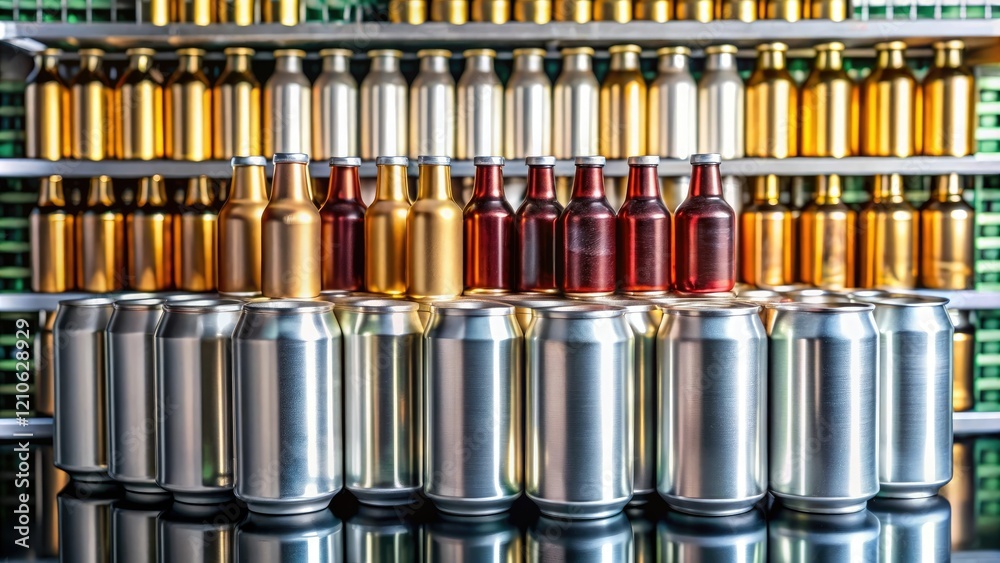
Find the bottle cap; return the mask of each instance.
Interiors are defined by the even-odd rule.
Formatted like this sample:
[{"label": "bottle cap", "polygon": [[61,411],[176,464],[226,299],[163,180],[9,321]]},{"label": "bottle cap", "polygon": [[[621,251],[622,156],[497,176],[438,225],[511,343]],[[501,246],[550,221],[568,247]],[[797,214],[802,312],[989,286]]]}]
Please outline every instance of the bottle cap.
[{"label": "bottle cap", "polygon": [[556,158],[553,156],[533,156],[525,158],[525,164],[528,166],[554,166],[556,162]]},{"label": "bottle cap", "polygon": [[359,167],[361,164],[361,159],[358,157],[334,157],[329,159],[329,165],[332,167]]},{"label": "bottle cap", "polygon": [[440,165],[449,166],[451,163],[451,158],[446,156],[432,156],[422,155],[418,157],[418,165]]},{"label": "bottle cap", "polygon": [[702,153],[698,154],[692,154],[690,157],[690,164],[695,165],[721,164],[721,155],[718,153]]},{"label": "bottle cap", "polygon": [[575,166],[597,166],[601,167],[605,166],[606,162],[605,157],[601,156],[577,156],[575,159]]},{"label": "bottle cap", "polygon": [[236,156],[231,158],[231,166],[235,168],[241,166],[266,166],[266,158],[262,156]]},{"label": "bottle cap", "polygon": [[397,165],[408,166],[408,158],[404,156],[380,156],[376,158],[376,165]]},{"label": "bottle cap", "polygon": [[273,156],[273,164],[286,163],[292,163],[309,164],[309,155],[302,153],[275,153]]},{"label": "bottle cap", "polygon": [[504,166],[504,158],[499,156],[475,156],[474,159],[474,166]]},{"label": "bottle cap", "polygon": [[661,157],[653,155],[648,155],[646,156],[633,156],[628,158],[627,163],[631,166],[658,166]]}]

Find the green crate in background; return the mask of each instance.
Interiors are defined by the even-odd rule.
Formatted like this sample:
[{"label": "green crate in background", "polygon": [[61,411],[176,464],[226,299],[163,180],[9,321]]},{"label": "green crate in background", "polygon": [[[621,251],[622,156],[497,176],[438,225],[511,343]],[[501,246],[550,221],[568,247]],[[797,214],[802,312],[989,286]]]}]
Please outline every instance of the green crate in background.
[{"label": "green crate in background", "polygon": [[1000,64],[977,65],[974,70],[976,77],[977,98],[976,103],[976,129],[975,134],[977,154],[1000,154]]},{"label": "green crate in background", "polygon": [[975,184],[976,235],[975,237],[976,253],[975,275],[976,279],[975,285],[976,289],[996,291],[1000,290],[1000,178],[996,175],[976,176]]},{"label": "green crate in background", "polygon": [[977,311],[972,318],[976,327],[975,338],[974,381],[974,411],[1000,411],[1000,310],[989,311]]},{"label": "green crate in background", "polygon": [[976,525],[980,534],[993,533],[1000,525],[1000,439],[991,439],[980,437],[974,441],[973,461],[974,481],[974,500],[976,520]]}]

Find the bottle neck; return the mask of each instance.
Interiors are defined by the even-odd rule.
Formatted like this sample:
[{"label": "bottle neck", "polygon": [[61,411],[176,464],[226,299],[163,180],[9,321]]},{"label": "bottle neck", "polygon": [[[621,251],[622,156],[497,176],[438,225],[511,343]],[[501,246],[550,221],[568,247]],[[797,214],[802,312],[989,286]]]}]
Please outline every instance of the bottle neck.
[{"label": "bottle neck", "polygon": [[889,202],[898,203],[903,201],[903,192],[902,177],[898,175],[894,174],[889,176],[880,176],[876,177],[875,188],[873,191],[873,200],[876,202]]},{"label": "bottle neck", "polygon": [[526,190],[525,199],[542,200],[556,200],[554,172],[554,168],[550,166],[529,166]]},{"label": "bottle neck", "polygon": [[179,58],[178,70],[182,72],[196,73],[201,71],[201,55],[181,55]]},{"label": "bottle neck", "polygon": [[331,168],[327,201],[340,201],[361,202],[360,184],[358,168],[354,166],[335,166]]},{"label": "bottle neck", "polygon": [[435,55],[433,56],[428,56],[421,59],[420,64],[420,70],[423,71],[438,73],[444,73],[449,72],[449,63],[447,57]]},{"label": "bottle neck", "polygon": [[189,180],[184,202],[186,206],[192,206],[201,205],[210,206],[212,203],[212,196],[209,187],[208,177],[201,176]]},{"label": "bottle neck", "polygon": [[838,49],[836,50],[823,50],[817,52],[816,67],[819,70],[842,70],[843,66],[843,51]]},{"label": "bottle neck", "polygon": [[58,68],[59,60],[58,56],[54,55],[47,55],[43,54],[43,55],[38,56],[37,63],[38,66],[50,71],[54,73],[58,73]]},{"label": "bottle neck", "polygon": [[276,66],[276,71],[295,73],[301,73],[303,70],[303,61],[301,57],[295,56],[282,56],[276,58],[275,64]]},{"label": "bottle neck", "polygon": [[396,201],[409,202],[407,186],[407,167],[402,165],[378,165],[376,192],[375,199],[379,201]]},{"label": "bottle neck", "polygon": [[768,176],[758,178],[754,196],[755,203],[762,204],[767,204],[774,205],[779,203],[780,193],[780,182],[778,177],[774,175],[766,175]]},{"label": "bottle neck", "polygon": [[494,57],[483,55],[475,55],[468,58],[466,64],[466,70],[484,73],[492,73],[494,70]]},{"label": "bottle neck", "polygon": [[473,199],[504,199],[503,186],[502,167],[498,165],[482,165],[476,167],[474,182]]},{"label": "bottle neck", "polygon": [[267,200],[265,182],[265,171],[264,166],[236,166],[233,171],[233,177],[230,186],[231,194],[230,192],[229,199],[261,201]]},{"label": "bottle neck", "polygon": [[236,54],[234,55],[228,55],[227,58],[226,69],[232,72],[247,72],[250,68],[250,56],[243,54]]},{"label": "bottle neck", "polygon": [[935,192],[935,198],[939,201],[943,202],[952,201],[961,201],[963,198],[963,190],[961,178],[958,174],[953,173],[946,176],[938,177]]},{"label": "bottle neck", "polygon": [[138,70],[142,72],[148,72],[152,66],[152,56],[145,54],[138,55],[134,55],[130,57],[129,68]]},{"label": "bottle neck", "polygon": [[520,55],[514,58],[514,71],[529,72],[544,72],[544,59],[541,55],[531,54],[529,55]]},{"label": "bottle neck", "polygon": [[371,60],[371,71],[394,72],[399,72],[399,60],[397,57],[389,56],[378,56]]},{"label": "bottle neck", "polygon": [[877,66],[880,68],[904,68],[906,65],[904,51],[899,49],[887,49],[878,52]]},{"label": "bottle neck", "polygon": [[310,182],[307,164],[295,162],[283,162],[275,164],[274,168],[270,201],[306,201],[313,203],[310,191]]},{"label": "bottle neck", "polygon": [[587,54],[574,54],[564,56],[563,61],[563,71],[592,71],[592,57]]},{"label": "bottle neck", "polygon": [[734,54],[730,53],[715,53],[708,55],[706,61],[706,70],[736,70],[736,59]]},{"label": "bottle neck", "polygon": [[669,73],[681,71],[687,71],[689,66],[689,56],[679,53],[670,53],[672,54],[661,55],[658,60],[658,71],[662,73]]},{"label": "bottle neck", "polygon": [[49,178],[43,178],[40,184],[39,191],[38,206],[56,206],[61,207],[65,205],[63,186],[63,182],[61,177],[51,177]]},{"label": "bottle neck", "polygon": [[786,54],[784,51],[774,50],[767,50],[759,52],[757,62],[757,68],[766,69],[777,70],[786,69]]},{"label": "bottle neck", "polygon": [[80,56],[80,68],[81,70],[85,69],[94,72],[100,72],[102,61],[102,56],[85,54]]},{"label": "bottle neck", "polygon": [[448,200],[452,199],[450,170],[450,166],[440,165],[419,165],[418,192],[418,199],[441,200]]},{"label": "bottle neck", "polygon": [[343,55],[330,55],[323,57],[322,68],[323,72],[342,72],[344,73],[349,72],[349,58]]},{"label": "bottle neck", "polygon": [[629,51],[627,52],[618,52],[611,55],[610,66],[610,70],[620,71],[625,70],[639,70],[639,54],[634,52]]},{"label": "bottle neck", "polygon": [[629,167],[626,199],[660,199],[659,179],[656,166],[644,166],[637,165]]},{"label": "bottle neck", "polygon": [[140,182],[139,191],[136,200],[138,206],[153,206],[160,207],[166,205],[166,199],[165,188],[163,180],[160,176],[142,178]]},{"label": "bottle neck", "polygon": [[935,51],[934,60],[934,66],[938,68],[960,68],[963,64],[963,49],[946,47]]},{"label": "bottle neck", "polygon": [[91,179],[87,203],[88,207],[109,206],[114,205],[115,201],[112,184],[110,178],[104,176]]},{"label": "bottle neck", "polygon": [[818,204],[835,204],[840,203],[842,195],[841,181],[839,176],[833,175],[821,179],[817,184],[817,189],[815,199]]},{"label": "bottle neck", "polygon": [[690,196],[709,197],[722,197],[722,189],[720,169],[718,164],[697,164],[692,166],[692,174],[689,189]]},{"label": "bottle neck", "polygon": [[602,199],[606,197],[603,173],[603,167],[599,166],[577,166],[572,195],[572,199]]}]

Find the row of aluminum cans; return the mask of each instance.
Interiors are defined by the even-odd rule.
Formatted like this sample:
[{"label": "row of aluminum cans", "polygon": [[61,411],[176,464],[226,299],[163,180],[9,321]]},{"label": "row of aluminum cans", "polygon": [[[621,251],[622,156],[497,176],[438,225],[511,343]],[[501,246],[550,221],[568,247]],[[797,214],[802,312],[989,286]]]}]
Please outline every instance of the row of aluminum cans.
[{"label": "row of aluminum cans", "polygon": [[168,492],[184,503],[214,503],[236,496],[258,513],[285,514],[322,510],[343,487],[368,505],[406,505],[427,497],[446,514],[483,515],[506,511],[523,492],[548,516],[576,519],[605,518],[659,493],[674,510],[697,515],[732,515],[748,511],[770,491],[791,510],[836,514],[860,511],[874,495],[909,498],[932,496],[952,478],[952,327],[944,299],[873,291],[817,296],[805,291],[791,297],[746,290],[741,296],[639,299],[608,297],[574,301],[550,296],[510,295],[426,303],[333,293],[321,300],[215,299],[201,295],[94,297],[61,302],[55,318],[55,464],[79,481],[118,481],[131,492]]}]

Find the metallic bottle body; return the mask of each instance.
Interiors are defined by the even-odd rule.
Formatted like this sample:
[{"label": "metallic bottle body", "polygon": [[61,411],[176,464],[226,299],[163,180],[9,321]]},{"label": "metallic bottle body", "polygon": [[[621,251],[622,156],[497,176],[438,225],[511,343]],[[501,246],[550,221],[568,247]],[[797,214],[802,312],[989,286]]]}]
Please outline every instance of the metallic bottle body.
[{"label": "metallic bottle body", "polygon": [[165,143],[165,155],[167,159],[198,161],[207,160],[212,157],[212,91],[211,84],[201,68],[202,51],[186,52],[182,49],[179,53],[182,66],[170,76],[164,88]]},{"label": "metallic bottle body", "polygon": [[722,185],[717,165],[695,165],[688,196],[678,207],[674,215],[674,246],[673,257],[675,290],[687,293],[729,292],[733,289],[736,279],[735,249],[736,241],[736,216],[734,210],[722,197]]},{"label": "metallic bottle body", "polygon": [[261,278],[263,296],[273,298],[310,298],[318,296],[321,290],[321,216],[309,196],[309,177],[307,164],[303,162],[285,162],[276,164],[270,199],[261,216],[262,232]]},{"label": "metallic bottle body", "polygon": [[627,51],[617,52],[612,48],[611,66],[601,86],[600,93],[600,155],[610,158],[624,158],[646,154],[647,116],[646,110],[647,96],[646,85],[639,67],[638,46],[621,46],[631,48]]},{"label": "metallic bottle body", "polygon": [[263,165],[241,165],[234,168],[229,190],[229,195],[218,216],[218,289],[220,293],[234,295],[255,295],[261,293],[262,216],[267,204],[265,173]]},{"label": "metallic bottle body", "polygon": [[35,375],[35,390],[34,405],[36,412],[46,415],[54,415],[55,357],[55,347],[54,330],[56,315],[56,311],[41,310],[39,314],[39,322],[33,348]]},{"label": "metallic bottle body", "polygon": [[552,85],[544,69],[544,52],[540,50],[524,50],[528,52],[515,53],[515,68],[506,85],[504,107],[506,114],[504,139],[505,145],[504,156],[509,159],[552,154]]},{"label": "metallic bottle body", "polygon": [[399,70],[398,54],[374,57],[372,68],[362,82],[360,93],[360,112],[361,158],[366,159],[374,159],[379,156],[407,156],[407,82]]},{"label": "metallic bottle body", "polygon": [[803,0],[767,0],[761,3],[764,15],[764,19],[773,20],[784,20],[790,22],[796,22],[803,18]]},{"label": "metallic bottle body", "polygon": [[428,17],[428,0],[389,0],[388,5],[388,13],[389,21],[393,23],[407,23],[411,25],[418,25],[426,22]]},{"label": "metallic bottle body", "polygon": [[[179,290],[195,292],[214,291],[217,287],[218,216],[210,200],[206,198],[196,202],[190,199],[190,195],[194,189],[207,189],[208,179],[203,176],[189,181],[188,196],[181,212],[174,217],[174,241],[176,245],[174,253],[174,286]],[[195,188],[194,184],[205,184],[200,188]]]},{"label": "metallic bottle body", "polygon": [[463,289],[463,209],[451,198],[451,186],[450,169],[448,165],[432,165],[420,164],[419,195],[409,209],[406,225],[407,252],[406,257],[407,295],[416,298],[450,298],[460,295]]},{"label": "metallic bottle body", "polygon": [[674,2],[671,0],[637,0],[634,6],[634,19],[653,21],[661,23],[674,19]]},{"label": "metallic bottle body", "polygon": [[131,289],[142,291],[163,291],[173,287],[174,281],[173,275],[174,253],[179,250],[174,244],[174,221],[178,218],[166,208],[166,197],[163,189],[162,178],[157,177],[141,179],[141,189],[158,190],[155,199],[147,198],[125,216],[125,222],[127,249],[128,284]]},{"label": "metallic bottle body", "polygon": [[842,67],[826,69],[814,69],[803,86],[801,95],[802,101],[802,125],[800,149],[801,156],[830,157],[840,158],[853,155],[857,147],[857,121],[859,117],[859,108],[858,89]]},{"label": "metallic bottle body", "polygon": [[410,206],[407,190],[406,166],[402,164],[384,164],[378,166],[378,174],[376,199],[368,208],[365,215],[365,277],[368,292],[383,294],[400,295],[407,293],[407,218]]},{"label": "metallic bottle body", "polygon": [[745,22],[752,22],[758,20],[758,6],[756,0],[722,0],[716,7],[716,19],[723,20],[737,20]]},{"label": "metallic bottle body", "polygon": [[836,22],[844,21],[849,17],[848,13],[851,8],[851,4],[846,0],[809,0],[804,2],[804,18],[829,20]]},{"label": "metallic bottle body", "polygon": [[[517,246],[516,251],[516,291],[554,293],[559,290],[555,274],[557,250],[556,241],[556,231],[558,219],[564,209],[555,198],[555,180],[552,166],[529,166],[527,196],[516,212],[515,226]],[[536,193],[545,197],[535,197]]]},{"label": "metallic bottle body", "polygon": [[[739,265],[742,273],[740,281],[757,286],[777,286],[786,285],[794,282],[793,240],[794,222],[792,214],[786,206],[773,199],[764,198],[743,209],[740,217],[741,223],[739,241],[741,247]],[[777,178],[772,176],[757,179],[764,182],[778,182]]]},{"label": "metallic bottle body", "polygon": [[365,281],[365,221],[366,207],[361,200],[360,183],[357,166],[337,166],[332,166],[327,200],[320,211],[321,225],[322,290],[365,291]]},{"label": "metallic bottle body", "polygon": [[[902,289],[915,288],[918,278],[919,234],[919,220],[918,211],[900,197],[896,199],[868,202],[859,213],[859,248],[858,265],[859,273],[858,286],[864,288],[892,287]],[[877,177],[876,182],[897,181]]]},{"label": "metallic bottle body", "polygon": [[966,156],[976,152],[975,132],[976,114],[976,90],[974,74],[962,63],[962,47],[960,41],[935,44],[935,63],[924,79],[922,88],[923,92],[923,154],[931,156]]},{"label": "metallic bottle body", "polygon": [[65,292],[73,289],[76,285],[76,260],[80,259],[75,241],[77,217],[67,210],[62,193],[62,180],[60,176],[41,179],[40,192],[54,189],[59,191],[58,198],[47,201],[39,201],[39,206],[33,209],[29,216],[29,227],[31,244],[31,286],[34,291],[49,293]]},{"label": "metallic bottle body", "polygon": [[42,158],[48,160],[58,160],[72,155],[71,142],[71,125],[72,115],[70,103],[70,91],[58,73],[58,52],[42,53],[36,61],[36,72],[28,78],[24,94],[25,118],[25,155],[29,158]]},{"label": "metallic bottle body", "polygon": [[147,54],[129,56],[142,60],[139,67],[131,66],[121,77],[114,92],[114,109],[118,128],[115,134],[116,148],[115,154],[118,158],[125,159],[151,160],[163,157],[164,152],[163,117],[163,99],[162,78],[157,70],[149,68],[152,53]]},{"label": "metallic bottle body", "polygon": [[903,60],[903,46],[899,46],[894,42],[880,50],[878,65],[865,80],[862,85],[860,148],[860,153],[866,156],[885,156],[906,157],[920,154],[922,142],[922,95],[921,88]]},{"label": "metallic bottle body", "polygon": [[[646,153],[663,157],[685,159],[697,151],[698,115],[697,100],[698,102],[697,85],[690,73],[687,53],[660,54],[659,72],[656,78],[648,86],[648,137]],[[632,153],[626,156],[639,156],[639,153]]]},{"label": "metallic bottle body", "polygon": [[954,332],[952,348],[953,360],[953,411],[958,412],[972,410],[974,406],[975,388],[974,382],[975,352],[975,327],[971,324],[970,312],[953,309],[948,309],[954,328]]},{"label": "metallic bottle body", "polygon": [[633,8],[631,0],[594,0],[594,21],[611,21],[621,23],[626,23],[632,20],[633,12]]},{"label": "metallic bottle body", "polygon": [[715,13],[715,3],[711,0],[676,0],[675,9],[677,20],[692,20],[705,23],[713,21]]},{"label": "metallic bottle body", "polygon": [[785,66],[785,45],[780,43],[758,46],[757,67],[746,84],[746,156],[754,157],[786,158],[796,156],[798,149],[798,134],[799,118],[798,87]]},{"label": "metallic bottle body", "polygon": [[800,279],[804,283],[827,289],[841,289],[855,286],[855,256],[856,248],[855,244],[857,213],[846,204],[839,201],[833,202],[811,201],[802,212],[799,221],[799,249]]},{"label": "metallic bottle body", "polygon": [[470,9],[469,4],[469,0],[430,0],[430,21],[435,22],[445,22],[457,25],[468,23]]},{"label": "metallic bottle body", "polygon": [[314,157],[319,160],[335,157],[348,157],[358,155],[359,144],[358,139],[358,85],[349,70],[350,55],[346,53],[324,54],[324,70],[316,79],[312,86],[312,128]]},{"label": "metallic bottle body", "polygon": [[101,293],[122,289],[127,275],[125,267],[125,223],[123,215],[115,207],[110,179],[104,176],[91,179],[87,205],[75,218],[76,230],[76,254],[77,258],[76,287],[82,290]]},{"label": "metallic bottle body", "polygon": [[249,67],[249,54],[228,55],[231,62],[219,77],[212,89],[213,127],[215,131],[213,153],[215,159],[227,159],[237,156],[251,156],[261,154],[261,91],[260,84]]},{"label": "metallic bottle body", "polygon": [[514,267],[513,252],[515,248],[514,211],[504,197],[503,188],[502,165],[477,165],[474,193],[463,213],[464,239],[464,287],[466,293],[503,293],[514,289]]},{"label": "metallic bottle body", "polygon": [[[975,274],[973,267],[975,252],[975,221],[973,208],[964,200],[960,188],[951,194],[934,196],[920,208],[921,233],[920,257],[920,282],[923,287],[938,289],[969,289],[974,286]],[[953,178],[940,178],[937,180],[958,183],[962,180],[957,176]]]},{"label": "metallic bottle body", "polygon": [[290,53],[276,56],[276,70],[267,81],[264,90],[263,130],[265,155],[272,155],[276,153],[299,153],[312,154],[312,94],[310,82],[302,70],[302,59],[304,54]]},{"label": "metallic bottle body", "polygon": [[102,53],[100,55],[92,54],[81,54],[81,70],[69,81],[69,95],[70,103],[68,110],[71,126],[71,156],[76,159],[95,160],[102,160],[113,157],[115,150],[115,120],[112,112],[114,93],[106,77],[100,70]]},{"label": "metallic bottle body", "polygon": [[709,55],[705,70],[698,84],[698,153],[719,153],[723,159],[743,158],[745,152],[744,119],[744,101],[745,91],[743,81],[736,70],[735,48],[732,53],[728,52],[713,53]]},{"label": "metallic bottle body", "polygon": [[552,9],[552,13],[554,21],[563,21],[579,23],[585,23],[590,22],[593,18],[593,0],[553,0]]},{"label": "metallic bottle body", "polygon": [[457,83],[457,133],[456,156],[461,159],[470,159],[478,156],[503,155],[503,86],[495,72],[493,64],[494,54],[481,54],[477,50],[476,54],[466,54],[467,58],[466,69]]},{"label": "metallic bottle body", "polygon": [[263,20],[268,23],[279,23],[285,26],[294,26],[298,24],[300,19],[300,4],[299,0],[263,0],[261,9]]},{"label": "metallic bottle body", "polygon": [[603,166],[577,166],[573,197],[562,212],[556,226],[556,276],[559,287],[566,294],[588,295],[613,293],[616,288],[616,245],[616,213],[606,199],[603,182]]},{"label": "metallic bottle body", "polygon": [[455,134],[456,99],[455,82],[450,72],[448,58],[443,53],[425,54],[421,62],[421,69],[410,87],[410,121],[409,158],[414,159],[421,155],[430,155],[454,157],[456,153]]},{"label": "metallic bottle body", "polygon": [[670,289],[672,281],[671,260],[672,227],[670,214],[662,200],[655,166],[641,166],[630,164],[628,183],[628,194],[617,215],[616,226],[617,248],[617,290],[626,293],[665,293]]},{"label": "metallic bottle body", "polygon": [[592,69],[592,61],[593,51],[588,49],[587,52],[563,54],[563,70],[554,84],[553,115],[553,150],[556,157],[563,159],[579,156],[599,154],[599,128],[600,86]]}]

